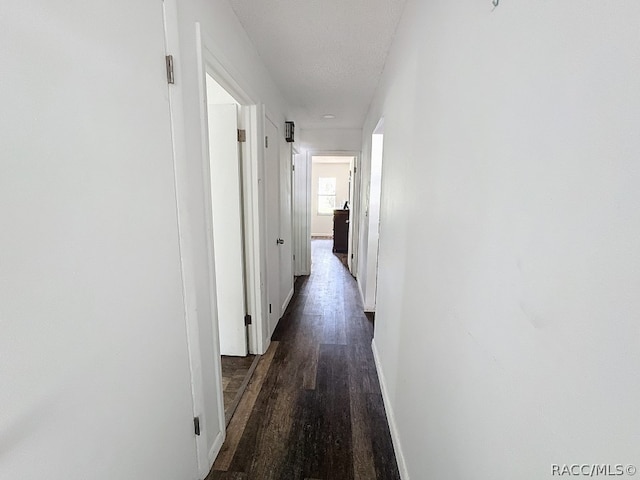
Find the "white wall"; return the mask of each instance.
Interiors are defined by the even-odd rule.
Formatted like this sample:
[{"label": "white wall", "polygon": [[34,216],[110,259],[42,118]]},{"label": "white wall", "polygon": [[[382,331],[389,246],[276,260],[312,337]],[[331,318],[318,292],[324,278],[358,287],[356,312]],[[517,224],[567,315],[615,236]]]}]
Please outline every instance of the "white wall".
[{"label": "white wall", "polygon": [[55,5],[46,1],[4,2],[0,19],[0,43],[16,48],[3,48],[0,131],[0,266],[0,479],[98,480],[155,478],[168,480],[197,478],[191,390],[184,314],[165,62],[162,5],[151,0],[133,3],[117,0],[109,2],[72,1]]},{"label": "white wall", "polygon": [[640,3],[626,0],[614,4],[591,0],[504,2],[491,14],[492,2],[409,1],[386,70],[363,131],[363,151],[368,151],[371,133],[380,117],[385,117],[382,215],[375,340],[387,395],[387,405],[406,463],[405,478],[490,479],[551,479],[551,463],[638,463],[640,384],[638,339],[640,335],[640,256],[637,243],[640,236],[640,138],[636,133],[640,118],[640,29]]},{"label": "white wall", "polygon": [[312,169],[311,219],[311,236],[333,236],[333,215],[318,215],[318,182],[320,177],[336,177],[336,208],[341,208],[349,198],[349,177],[350,163],[328,163],[312,162]]},{"label": "white wall", "polygon": [[209,105],[239,104],[235,98],[208,74],[206,80],[206,85],[207,101]]},{"label": "white wall", "polygon": [[301,129],[297,135],[299,137],[297,143],[298,147],[301,152],[314,151],[318,152],[323,151],[327,152],[340,151],[360,151],[362,136],[362,129]]}]

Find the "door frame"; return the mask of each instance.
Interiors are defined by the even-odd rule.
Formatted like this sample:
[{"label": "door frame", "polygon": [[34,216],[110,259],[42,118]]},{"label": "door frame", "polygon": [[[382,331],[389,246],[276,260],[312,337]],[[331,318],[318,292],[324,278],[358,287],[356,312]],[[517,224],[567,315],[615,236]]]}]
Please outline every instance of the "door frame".
[{"label": "door frame", "polygon": [[349,237],[348,258],[350,261],[350,271],[353,277],[357,277],[358,254],[358,250],[360,230],[359,226],[360,210],[361,170],[360,163],[361,151],[333,150],[309,150],[306,156],[306,216],[303,227],[294,232],[302,237],[295,240],[300,248],[300,253],[305,262],[302,267],[309,272],[311,271],[311,231],[310,227],[311,223],[312,187],[312,171],[313,165],[312,158],[315,156],[330,156],[353,157],[354,161],[355,172],[353,176],[353,205],[350,205]]},{"label": "door frame", "polygon": [[[214,41],[202,31],[200,24],[196,22],[194,52],[197,65],[194,73],[198,76],[198,95],[200,107],[201,164],[204,195],[195,202],[202,202],[202,211],[211,213],[210,181],[204,173],[209,170],[209,153],[206,87],[207,72],[240,103],[239,126],[247,130],[247,141],[241,145],[243,164],[243,192],[245,240],[245,271],[248,300],[247,313],[252,316],[252,324],[248,327],[249,353],[264,354],[266,347],[263,336],[266,301],[262,286],[262,273],[264,269],[264,256],[261,242],[264,226],[262,203],[261,168],[263,152],[258,141],[263,134],[263,125],[260,120],[264,108],[255,101],[256,96],[239,82],[239,77],[217,49]],[[176,72],[176,85],[168,85],[171,114],[177,198],[179,240],[182,260],[183,290],[185,301],[185,317],[194,417],[199,417],[205,410],[204,378],[203,367],[205,361],[200,346],[201,336],[197,303],[197,292],[200,287],[196,279],[196,265],[204,261],[194,255],[195,240],[192,236],[190,225],[194,222],[206,221],[206,231],[210,231],[212,219],[210,214],[195,217],[187,205],[195,200],[189,198],[190,177],[187,166],[187,136],[184,113],[185,103],[184,94],[179,86],[181,74],[179,68]],[[193,437],[200,477],[204,478],[208,473],[226,437],[220,351],[218,335],[214,256],[212,238],[207,238],[207,263],[212,329],[212,339],[205,340],[213,343],[213,370],[217,387],[217,417],[221,430],[215,434],[213,445],[209,448],[207,438],[208,425],[201,421],[202,433]],[[181,53],[177,0],[163,0],[165,15],[166,54],[177,55]]]},{"label": "door frame", "polygon": [[[261,284],[261,265],[264,255],[260,239],[263,227],[262,194],[260,185],[262,152],[260,140],[263,128],[259,119],[263,108],[254,101],[254,95],[241,85],[234,74],[230,73],[230,68],[221,61],[222,55],[217,53],[215,43],[203,32],[200,24],[196,22],[196,33],[198,48],[198,58],[201,106],[203,110],[201,119],[203,128],[207,128],[206,74],[208,74],[240,103],[239,127],[247,131],[246,140],[240,147],[242,159],[242,181],[244,224],[245,273],[247,293],[247,312],[252,318],[252,323],[248,326],[249,344],[249,352],[253,354],[263,354],[266,349],[263,339],[263,319],[264,305]],[[208,160],[208,135],[202,135],[203,159]],[[215,273],[214,262],[210,259],[209,266],[210,273]],[[210,188],[210,182],[205,177],[206,187]]]},{"label": "door frame", "polygon": [[[200,334],[196,295],[197,285],[194,267],[197,261],[193,254],[194,241],[190,229],[192,214],[186,206],[186,193],[189,189],[189,176],[187,170],[186,144],[187,144],[185,127],[184,110],[185,103],[182,91],[178,86],[169,84],[168,89],[173,146],[174,170],[176,189],[176,199],[183,288],[184,306],[184,318],[187,335],[187,346],[189,354],[189,366],[191,377],[192,406],[194,418],[201,416],[204,411],[204,400],[203,359],[200,347]],[[177,0],[163,0],[163,9],[165,25],[165,50],[167,55],[176,55],[180,53],[180,30],[178,16]],[[198,472],[203,479],[211,468],[207,450],[206,429],[204,435],[194,436],[194,443]],[[225,436],[224,429],[216,439],[216,445],[222,446]],[[220,370],[219,359],[213,370]],[[180,75],[180,71],[176,70],[175,74]],[[208,428],[205,422],[204,429]],[[219,403],[223,404],[222,398]]]},{"label": "door frame", "polygon": [[[256,102],[254,94],[240,82],[240,77],[217,49],[215,42],[204,32],[200,23],[195,23],[196,35],[201,114],[203,168],[207,171],[209,164],[208,111],[206,92],[206,75],[208,74],[240,103],[239,128],[246,130],[246,141],[240,144],[242,163],[242,192],[244,239],[244,253],[247,305],[247,314],[251,316],[252,322],[247,328],[249,354],[264,354],[269,343],[265,341],[265,332],[268,326],[266,303],[267,299],[263,279],[266,263],[263,238],[265,234],[264,223],[264,194],[262,165],[264,152],[262,146],[264,107]],[[212,299],[215,299],[215,267],[212,238],[208,238],[208,268],[213,288]],[[217,371],[220,402],[219,417],[225,426],[221,371]],[[210,180],[207,175],[203,175],[205,198],[205,209],[211,210],[210,191]],[[221,446],[216,444],[208,454],[208,460],[212,464]],[[217,321],[214,327],[216,347],[219,341]],[[206,215],[207,229],[212,228],[211,215]]]},{"label": "door frame", "polygon": [[[265,259],[261,243],[264,233],[263,189],[261,184],[263,156],[262,144],[264,108],[255,101],[258,97],[240,81],[241,77],[216,46],[215,42],[203,31],[199,23],[194,23],[195,43],[192,47],[196,63],[195,71],[180,72],[180,57],[175,64],[176,84],[167,86],[171,116],[179,238],[181,256],[185,310],[184,317],[187,339],[194,418],[205,412],[203,357],[200,346],[201,337],[197,304],[197,293],[200,287],[196,278],[196,266],[204,261],[194,255],[196,241],[193,237],[191,225],[204,220],[199,215],[195,216],[188,206],[194,202],[202,202],[203,212],[212,209],[206,194],[210,180],[203,174],[205,196],[200,199],[190,198],[190,176],[187,155],[187,132],[185,126],[185,95],[180,85],[182,76],[195,74],[198,78],[200,113],[202,172],[208,171],[209,157],[206,93],[206,73],[208,73],[235,98],[241,106],[239,120],[240,128],[247,129],[247,141],[242,144],[243,170],[242,174],[244,211],[246,276],[248,297],[248,312],[253,320],[248,330],[250,353],[263,354],[267,346],[264,341],[266,298],[262,286]],[[212,447],[208,451],[206,421],[201,423],[202,433],[193,437],[200,478],[206,477],[226,437],[220,354],[217,323],[213,316],[213,369],[217,386],[218,406],[217,416],[221,431],[217,433]],[[168,55],[180,55],[189,50],[180,48],[180,27],[177,0],[163,0],[165,24],[165,50]],[[207,239],[207,262],[211,314],[215,316],[217,311],[215,281],[211,239]],[[205,215],[204,222],[212,222],[211,215]]]},{"label": "door frame", "polygon": [[[371,141],[369,155],[367,202],[366,206],[368,213],[365,226],[367,233],[367,250],[365,270],[366,281],[364,293],[361,290],[365,312],[375,312],[377,301],[378,268],[380,233],[380,228],[382,216],[383,194],[384,189],[383,184],[384,178],[383,174],[384,164],[384,117],[381,117],[371,134]],[[379,179],[376,189],[378,190],[376,199],[378,206],[377,214],[373,216],[371,207],[373,179],[374,173],[378,173]],[[377,136],[381,137],[381,141],[380,150],[374,159],[374,141]],[[379,172],[374,172],[374,161],[379,164]],[[372,234],[375,234],[375,240],[372,240]]]}]

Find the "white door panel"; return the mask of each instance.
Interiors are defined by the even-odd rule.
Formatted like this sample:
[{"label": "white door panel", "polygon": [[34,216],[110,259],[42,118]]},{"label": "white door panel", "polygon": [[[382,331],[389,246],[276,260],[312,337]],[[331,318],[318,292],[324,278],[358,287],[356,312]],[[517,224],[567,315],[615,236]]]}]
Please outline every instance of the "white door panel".
[{"label": "white door panel", "polygon": [[0,140],[0,214],[2,230],[0,237],[0,350],[2,358],[0,372],[0,478],[21,480],[90,478],[97,480],[153,478],[159,480],[197,478],[193,428],[193,411],[183,292],[167,78],[162,3],[156,0],[93,2],[32,0],[25,2],[2,2],[0,17],[0,42],[2,49]]},{"label": "white door panel", "polygon": [[209,137],[213,238],[220,349],[221,355],[242,356],[247,355],[246,328],[244,324],[245,304],[242,221],[241,180],[237,134],[237,105],[208,105]]},{"label": "white door panel", "polygon": [[273,332],[281,315],[280,288],[280,248],[277,242],[280,238],[280,177],[280,170],[279,165],[280,159],[279,150],[278,131],[275,125],[267,117],[266,122],[266,133],[267,141],[265,170],[266,188],[266,229],[267,281],[268,310],[269,326],[268,331],[270,336]]},{"label": "white door panel", "polygon": [[280,204],[280,237],[284,243],[279,244],[280,253],[279,251],[280,301],[280,310],[283,313],[293,293],[293,252],[292,229],[292,165],[291,144],[286,142],[281,136],[279,180],[280,180],[280,196],[279,200]]}]

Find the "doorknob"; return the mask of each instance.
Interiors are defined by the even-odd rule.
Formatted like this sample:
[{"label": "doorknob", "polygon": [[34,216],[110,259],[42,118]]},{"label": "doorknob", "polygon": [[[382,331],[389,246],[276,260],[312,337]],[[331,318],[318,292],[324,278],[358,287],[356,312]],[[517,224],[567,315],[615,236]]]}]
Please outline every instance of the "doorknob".
[{"label": "doorknob", "polygon": [[285,239],[278,238],[276,241],[277,244],[279,245],[283,245],[285,243],[284,240]]}]

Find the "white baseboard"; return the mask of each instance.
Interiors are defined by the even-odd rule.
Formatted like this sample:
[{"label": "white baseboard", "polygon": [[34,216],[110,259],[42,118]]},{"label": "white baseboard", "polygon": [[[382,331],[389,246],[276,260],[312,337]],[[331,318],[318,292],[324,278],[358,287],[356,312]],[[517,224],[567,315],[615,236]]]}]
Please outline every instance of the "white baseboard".
[{"label": "white baseboard", "polygon": [[291,300],[294,294],[294,287],[292,284],[292,287],[285,300],[285,301],[282,306],[281,315],[283,315]]},{"label": "white baseboard", "polygon": [[360,295],[361,300],[364,306],[364,301],[365,301],[361,283],[360,282],[360,277],[356,277],[357,284]]},{"label": "white baseboard", "polygon": [[[224,428],[217,436],[208,454],[208,461],[209,467],[202,478],[204,478],[208,475],[211,468],[212,468],[216,458],[220,451],[224,442],[226,435],[226,431]],[[202,476],[203,472],[200,472]],[[222,424],[224,425],[224,420]]]},{"label": "white baseboard", "polygon": [[376,369],[381,387],[382,397],[388,421],[394,449],[401,479],[404,480],[410,480],[409,474],[406,465],[397,428],[394,412],[391,405],[384,375],[382,370],[376,345],[375,338],[372,342],[372,348]]},{"label": "white baseboard", "polygon": [[266,351],[266,349],[270,343],[270,339],[278,325],[292,298],[294,294],[295,288],[293,284],[291,289],[281,307],[281,310],[278,319],[273,327],[268,328],[268,334],[264,341],[265,347],[265,352],[262,352],[263,355]]}]

